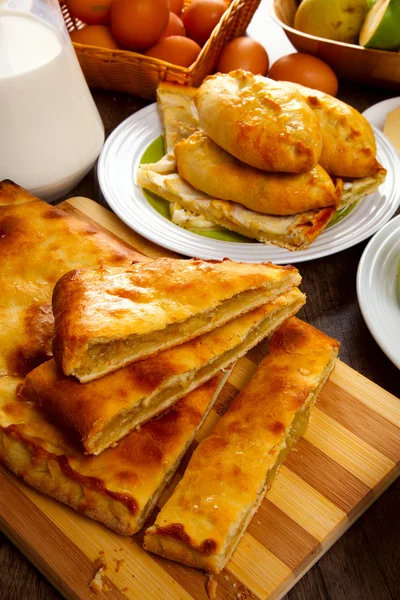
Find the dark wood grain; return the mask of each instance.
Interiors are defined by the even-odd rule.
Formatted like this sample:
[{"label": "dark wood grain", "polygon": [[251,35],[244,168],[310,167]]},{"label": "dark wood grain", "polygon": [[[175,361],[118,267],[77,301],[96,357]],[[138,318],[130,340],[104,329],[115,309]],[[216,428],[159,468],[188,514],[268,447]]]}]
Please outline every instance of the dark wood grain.
[{"label": "dark wood grain", "polygon": [[[284,600],[400,600],[400,520],[398,515],[400,502],[400,484],[392,485],[312,569],[286,596]],[[303,276],[302,288],[307,294],[307,304],[299,316],[341,341],[341,359],[350,366],[395,395],[400,395],[400,373],[383,353],[370,335],[359,310],[356,293],[356,273],[359,260],[367,241],[339,254],[301,264],[300,269]],[[52,587],[4,536],[0,534],[0,600],[57,600],[62,597]],[[94,89],[93,94],[103,119],[107,135],[124,119],[147,104],[145,100],[121,94]],[[340,82],[340,97],[360,110],[395,94],[389,90],[362,87],[354,88],[350,83]],[[82,195],[99,200],[99,193],[93,169],[85,178],[68,196]]]}]

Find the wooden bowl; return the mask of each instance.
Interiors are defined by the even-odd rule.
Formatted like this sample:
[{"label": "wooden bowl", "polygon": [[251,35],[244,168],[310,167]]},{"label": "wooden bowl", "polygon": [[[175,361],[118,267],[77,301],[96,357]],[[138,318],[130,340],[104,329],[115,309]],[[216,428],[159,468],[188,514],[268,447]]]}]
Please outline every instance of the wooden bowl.
[{"label": "wooden bowl", "polygon": [[294,17],[298,6],[297,0],[272,0],[271,5],[271,14],[274,20],[282,27],[291,43],[298,51],[316,55],[330,65],[337,75],[346,79],[370,85],[386,87],[400,90],[400,52],[369,49],[356,45],[321,38],[303,33],[293,28]]}]

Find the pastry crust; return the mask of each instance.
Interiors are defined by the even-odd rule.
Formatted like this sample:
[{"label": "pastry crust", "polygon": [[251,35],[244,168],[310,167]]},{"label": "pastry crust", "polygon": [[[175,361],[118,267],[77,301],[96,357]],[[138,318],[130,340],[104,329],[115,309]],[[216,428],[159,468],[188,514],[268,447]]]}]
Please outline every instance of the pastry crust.
[{"label": "pastry crust", "polygon": [[322,137],[322,151],[319,163],[330,175],[342,177],[360,178],[373,176],[383,168],[376,159],[376,141],[371,125],[357,110],[345,103],[323,92],[305,87],[294,83],[280,82],[287,89],[298,90],[317,118],[320,126]]},{"label": "pastry crust", "polygon": [[176,145],[174,150],[179,175],[193,187],[215,198],[235,202],[244,206],[250,210],[269,215],[291,215],[314,209],[337,205],[338,201],[334,184],[324,169],[319,164],[306,173],[295,174],[279,173],[270,173],[250,166],[240,161],[217,145],[203,131],[198,131]]},{"label": "pastry crust", "polygon": [[5,377],[0,378],[0,461],[30,485],[66,504],[83,514],[102,523],[122,535],[131,535],[140,529],[155,506],[161,493],[173,476],[185,452],[204,421],[229,373],[220,374],[182,399],[167,413],[124,438],[117,447],[105,451],[97,457],[85,457],[74,445],[64,431],[56,426],[43,410],[28,402],[16,399],[16,388],[21,380],[17,378]]},{"label": "pastry crust", "polygon": [[200,87],[195,99],[201,127],[211,139],[225,150],[243,162],[262,170],[298,173],[309,171],[319,162],[322,146],[320,129],[316,116],[296,89],[286,88],[278,82],[240,70],[225,74],[218,73],[205,79]]},{"label": "pastry crust", "polygon": [[270,486],[277,469],[307,426],[309,414],[319,392],[333,368],[339,347],[339,343],[294,317],[288,320],[271,338],[269,352],[248,384],[236,398],[207,438],[202,441],[194,452],[182,479],[158,515],[154,525],[146,531],[144,547],[163,556],[215,573],[220,572],[230,558],[246,527]]},{"label": "pastry crust", "polygon": [[335,207],[329,207],[287,216],[265,215],[252,211],[237,203],[215,199],[195,189],[177,174],[163,175],[149,169],[141,168],[136,175],[138,184],[172,203],[177,203],[186,210],[204,217],[225,228],[266,244],[272,244],[293,251],[305,249],[321,234],[336,211]]},{"label": "pastry crust", "polygon": [[220,261],[185,260],[162,258],[146,263],[137,264],[127,269],[80,270],[69,273],[58,281],[53,294],[53,310],[55,318],[55,335],[53,343],[54,358],[64,374],[76,376],[81,382],[91,381],[126,365],[182,343],[217,327],[238,316],[272,300],[300,283],[301,278],[296,267],[282,267],[267,263],[250,264],[234,262],[227,259]]},{"label": "pastry crust", "polygon": [[68,271],[77,268],[97,268],[104,264],[117,267],[128,266],[137,260],[149,260],[94,226],[76,217],[37,199],[15,184],[7,181],[0,184],[0,375],[24,375],[39,364],[51,357],[51,341],[53,333],[53,317],[51,307],[52,291],[57,280]]},{"label": "pastry crust", "polygon": [[53,359],[28,374],[20,391],[21,396],[42,406],[47,413],[51,414],[71,432],[87,454],[98,454],[122,438],[130,431],[169,407],[184,395],[213,377],[222,369],[226,368],[265,337],[273,332],[284,320],[297,312],[305,302],[305,295],[295,288],[272,302],[239,317],[218,328],[183,344],[142,361],[137,362],[97,380],[82,385],[74,378],[64,376],[57,368]]},{"label": "pastry crust", "polygon": [[168,82],[161,82],[157,89],[157,104],[160,114],[164,137],[164,144],[166,153],[170,152],[181,139],[188,137],[199,128],[199,121],[196,107],[194,103],[194,98],[198,89]]}]

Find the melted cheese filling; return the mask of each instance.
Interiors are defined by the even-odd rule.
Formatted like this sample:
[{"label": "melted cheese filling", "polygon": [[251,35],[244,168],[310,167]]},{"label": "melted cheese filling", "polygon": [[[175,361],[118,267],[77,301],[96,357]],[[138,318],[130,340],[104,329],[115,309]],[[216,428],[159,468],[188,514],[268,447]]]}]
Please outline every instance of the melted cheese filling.
[{"label": "melted cheese filling", "polygon": [[266,288],[251,290],[238,294],[232,298],[223,302],[217,307],[194,316],[185,321],[171,324],[165,328],[147,335],[140,335],[134,334],[120,340],[109,340],[97,341],[89,345],[80,366],[76,368],[73,373],[81,382],[86,382],[99,377],[122,367],[135,360],[144,358],[161,350],[180,344],[215,328],[238,316],[272,300],[291,286],[285,281],[276,286],[272,295]]}]

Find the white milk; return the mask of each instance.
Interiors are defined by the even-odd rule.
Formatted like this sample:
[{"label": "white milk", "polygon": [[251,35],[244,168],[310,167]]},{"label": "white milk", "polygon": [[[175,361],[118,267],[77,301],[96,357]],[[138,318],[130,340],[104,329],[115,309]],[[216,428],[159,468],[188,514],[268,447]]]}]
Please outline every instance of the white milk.
[{"label": "white milk", "polygon": [[40,19],[28,13],[0,9],[0,180],[9,178],[44,200],[54,200],[66,193],[76,185],[92,166],[100,151],[104,140],[104,130],[102,122],[83,75],[71,44],[65,41],[60,33]]}]

